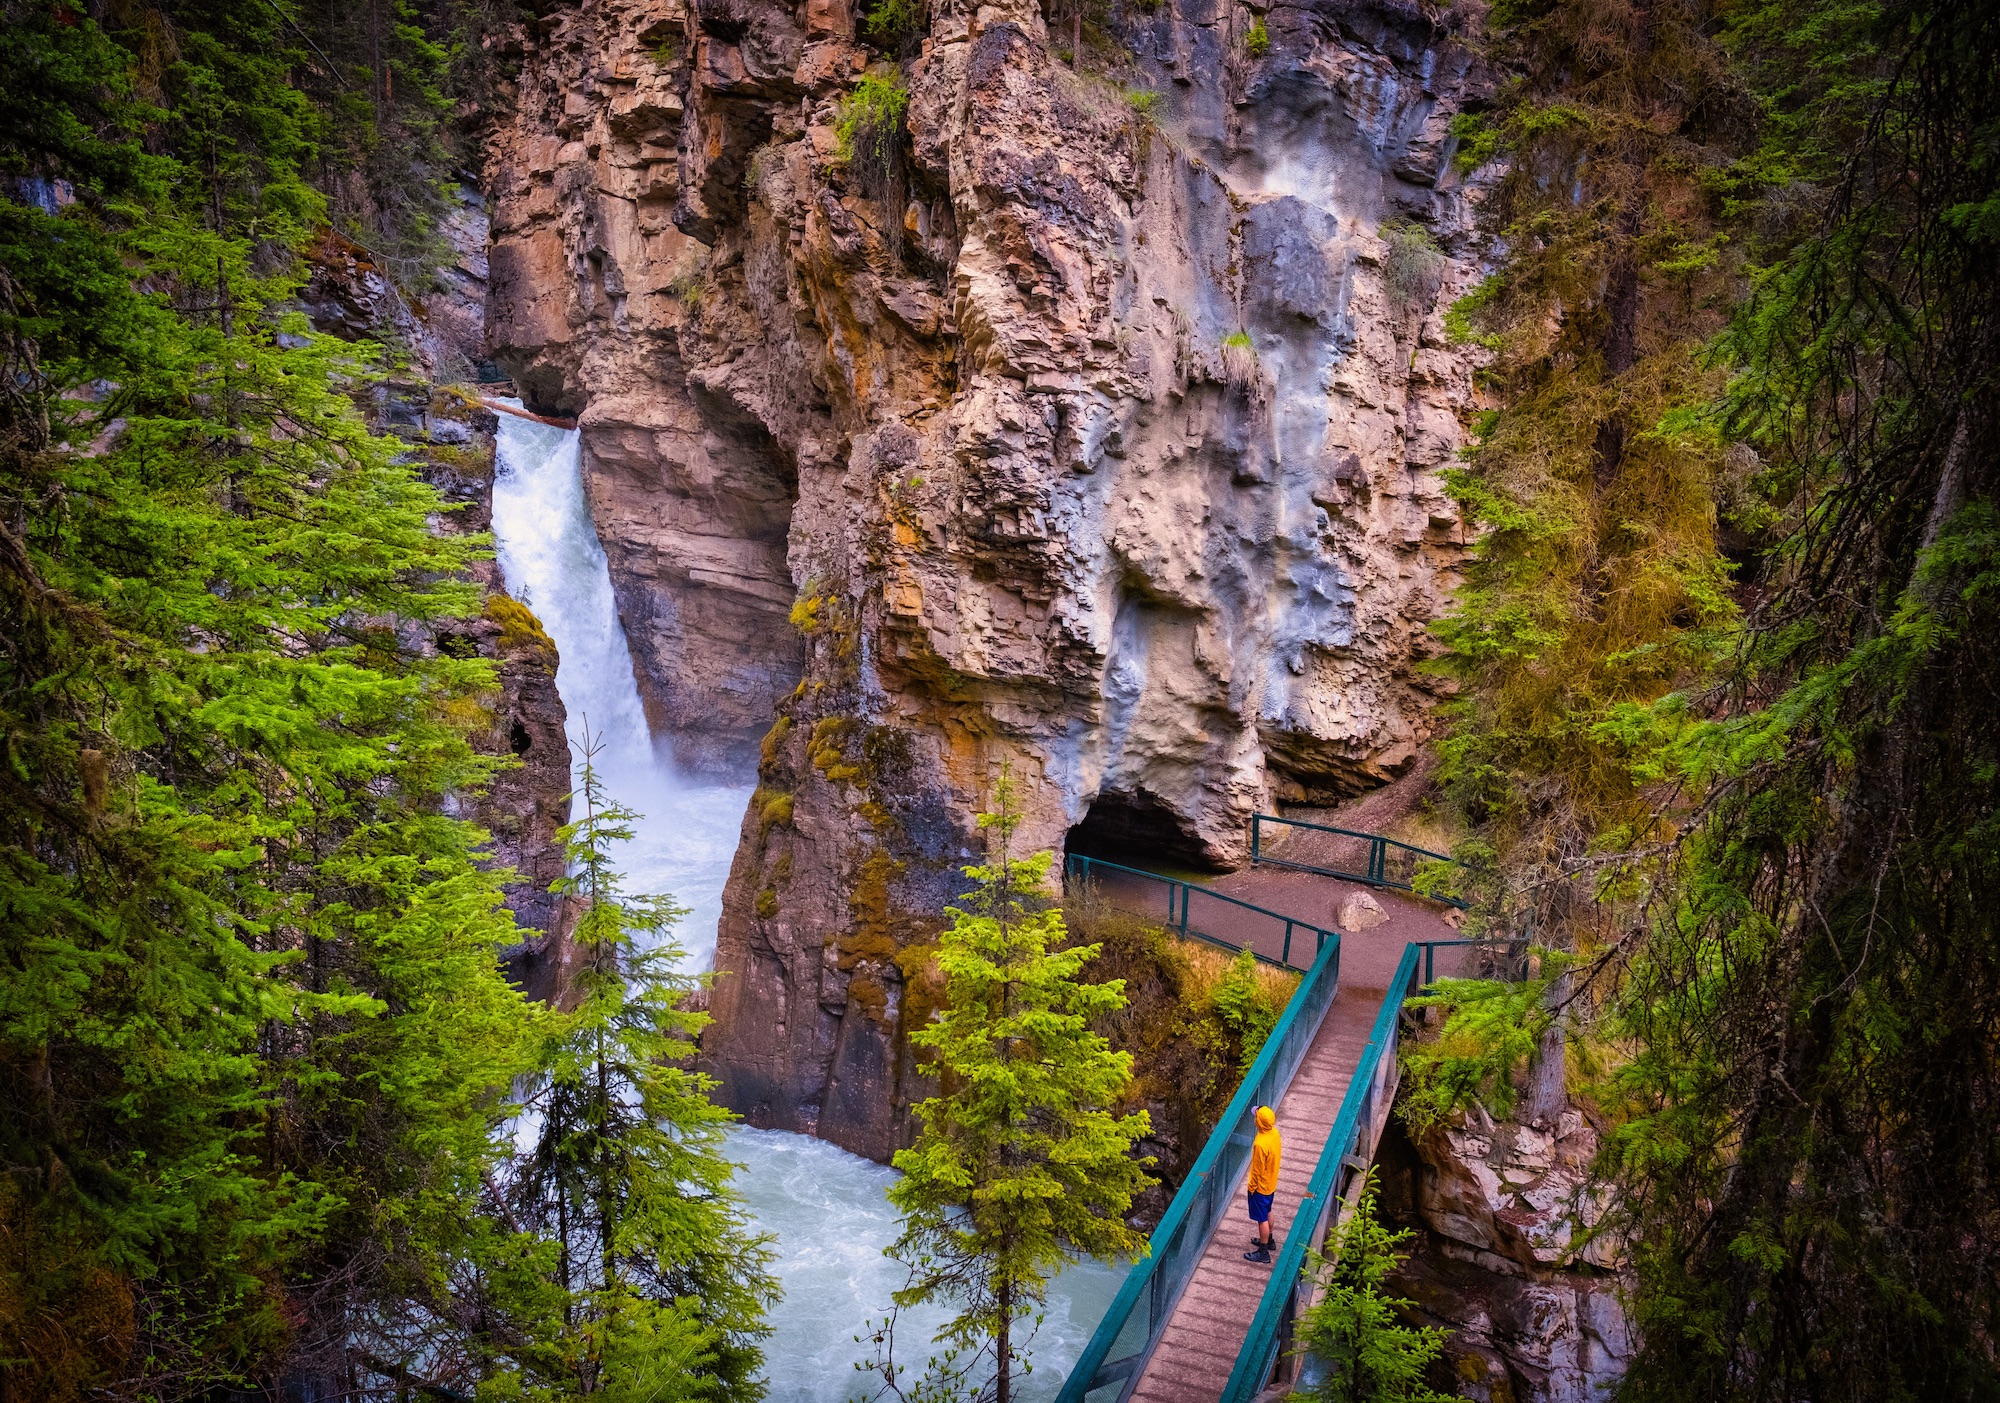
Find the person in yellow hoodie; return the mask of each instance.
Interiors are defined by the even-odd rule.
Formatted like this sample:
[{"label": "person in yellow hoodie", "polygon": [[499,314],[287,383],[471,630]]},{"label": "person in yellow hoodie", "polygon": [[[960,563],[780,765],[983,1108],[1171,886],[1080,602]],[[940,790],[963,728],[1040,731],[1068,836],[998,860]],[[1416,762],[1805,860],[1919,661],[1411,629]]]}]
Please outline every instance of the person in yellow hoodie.
[{"label": "person in yellow hoodie", "polygon": [[1255,1226],[1256,1236],[1251,1250],[1243,1254],[1247,1260],[1267,1265],[1270,1261],[1273,1242],[1269,1219],[1278,1180],[1283,1142],[1277,1130],[1274,1108],[1260,1105],[1255,1112],[1257,1131],[1253,1143],[1247,1182],[1249,1216]]}]

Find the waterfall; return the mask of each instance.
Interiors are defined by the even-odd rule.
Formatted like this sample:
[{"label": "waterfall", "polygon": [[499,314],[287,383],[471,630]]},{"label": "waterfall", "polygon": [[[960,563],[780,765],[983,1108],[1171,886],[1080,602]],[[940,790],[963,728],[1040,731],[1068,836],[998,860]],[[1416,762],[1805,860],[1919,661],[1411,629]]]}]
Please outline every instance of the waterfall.
[{"label": "waterfall", "polygon": [[[669,893],[690,909],[680,933],[693,968],[712,966],[722,898],[748,796],[747,788],[698,783],[680,774],[651,738],[603,552],[583,493],[579,432],[499,415],[492,521],[499,563],[508,592],[534,611],[559,648],[557,687],[566,707],[576,775],[586,728],[598,749],[597,770],[612,798],[639,814],[632,839],[613,854],[631,894]],[[840,1403],[867,1390],[852,1365],[867,1353],[854,1339],[868,1319],[882,1319],[904,1274],[883,1252],[900,1226],[885,1196],[895,1172],[808,1136],[738,1127],[729,1135],[729,1156],[741,1166],[736,1182],[760,1232],[775,1235],[783,1297],[768,1315],[773,1334],[764,1344],[769,1403]],[[1124,1270],[1085,1261],[1051,1283],[1044,1323],[1028,1354],[1036,1367],[1019,1394],[1028,1403],[1051,1398],[1114,1296]],[[920,1367],[944,1311],[905,1312],[899,1360]]]},{"label": "waterfall", "polygon": [[507,590],[536,614],[560,651],[556,685],[565,705],[575,780],[579,783],[585,734],[599,747],[595,767],[611,799],[641,815],[632,839],[613,853],[630,893],[670,893],[690,911],[678,930],[693,968],[712,967],[722,896],[749,793],[748,787],[699,782],[680,774],[652,738],[641,701],[627,640],[618,616],[608,565],[583,493],[579,433],[504,414],[499,419],[492,515],[498,560]]}]

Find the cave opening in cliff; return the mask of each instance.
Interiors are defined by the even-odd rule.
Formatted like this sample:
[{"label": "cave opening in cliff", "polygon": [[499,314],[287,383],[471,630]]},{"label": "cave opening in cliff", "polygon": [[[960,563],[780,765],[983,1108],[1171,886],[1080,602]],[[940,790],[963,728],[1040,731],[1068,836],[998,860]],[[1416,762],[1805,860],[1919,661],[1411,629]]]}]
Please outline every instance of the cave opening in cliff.
[{"label": "cave opening in cliff", "polygon": [[1065,849],[1069,855],[1087,856],[1141,868],[1164,864],[1210,870],[1216,864],[1183,817],[1149,791],[1140,787],[1131,793],[1108,791],[1097,796],[1081,821],[1068,830]]}]

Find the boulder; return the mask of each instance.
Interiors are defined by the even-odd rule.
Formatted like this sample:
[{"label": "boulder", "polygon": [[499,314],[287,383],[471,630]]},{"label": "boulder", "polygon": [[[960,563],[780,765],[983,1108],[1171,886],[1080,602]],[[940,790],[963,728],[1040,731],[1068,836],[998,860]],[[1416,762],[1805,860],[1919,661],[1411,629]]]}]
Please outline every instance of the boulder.
[{"label": "boulder", "polygon": [[1388,921],[1388,914],[1373,895],[1363,890],[1354,890],[1342,897],[1337,904],[1335,922],[1339,930],[1358,933],[1377,928]]}]

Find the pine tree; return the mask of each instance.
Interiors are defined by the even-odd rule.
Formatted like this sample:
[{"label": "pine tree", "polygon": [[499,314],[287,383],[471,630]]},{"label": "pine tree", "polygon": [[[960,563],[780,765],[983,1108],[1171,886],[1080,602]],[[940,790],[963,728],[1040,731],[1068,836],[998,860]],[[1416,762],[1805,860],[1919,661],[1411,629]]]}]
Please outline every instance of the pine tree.
[{"label": "pine tree", "polygon": [[525,1109],[540,1122],[533,1147],[519,1167],[511,1197],[517,1221],[549,1238],[561,1306],[557,1335],[513,1352],[511,1385],[536,1398],[581,1394],[612,1399],[755,1398],[763,1309],[776,1295],[767,1240],[755,1236],[730,1186],[735,1168],[723,1155],[723,1132],[732,1117],[708,1098],[712,1080],[684,1065],[708,1016],[683,1006],[706,980],[678,970],[684,953],[671,932],[685,912],[666,895],[627,895],[611,862],[611,845],[630,838],[634,812],[605,799],[590,750],[573,800],[582,813],[561,831],[571,875],[552,885],[577,905],[572,937],[584,953],[571,1010],[553,1021]]},{"label": "pine tree", "polygon": [[1100,946],[1067,946],[1062,914],[1044,894],[1052,854],[1015,859],[1010,842],[1020,822],[1009,774],[997,783],[993,811],[980,816],[993,860],[965,870],[976,884],[939,940],[937,962],[944,979],[942,1009],[910,1040],[931,1055],[920,1070],[940,1079],[940,1093],[916,1107],[924,1126],[915,1143],[893,1159],[904,1176],[889,1193],[903,1217],[903,1233],[888,1251],[911,1272],[895,1306],[948,1301],[960,1310],[936,1338],[945,1348],[922,1379],[893,1359],[893,1316],[874,1336],[876,1358],[866,1369],[883,1380],[877,1396],[1011,1400],[1024,1347],[1019,1328],[1043,1301],[1051,1274],[1080,1257],[1139,1256],[1145,1240],[1123,1221],[1135,1195],[1151,1182],[1131,1148],[1150,1128],[1145,1111],[1119,1115],[1113,1110],[1131,1082],[1131,1055],[1113,1051],[1091,1022],[1124,1006],[1123,981],[1089,984],[1077,977]]},{"label": "pine tree", "polygon": [[1320,1403],[1446,1403],[1456,1396],[1437,1393],[1424,1383],[1426,1370],[1441,1354],[1445,1330],[1397,1324],[1396,1314],[1414,1303],[1384,1294],[1385,1281],[1408,1256],[1402,1249],[1413,1235],[1410,1230],[1391,1231],[1378,1220],[1375,1187],[1371,1180],[1352,1214],[1332,1230],[1328,1255],[1314,1264],[1322,1297],[1301,1315],[1295,1331],[1300,1353],[1314,1371],[1324,1368],[1322,1377],[1292,1396]]}]

